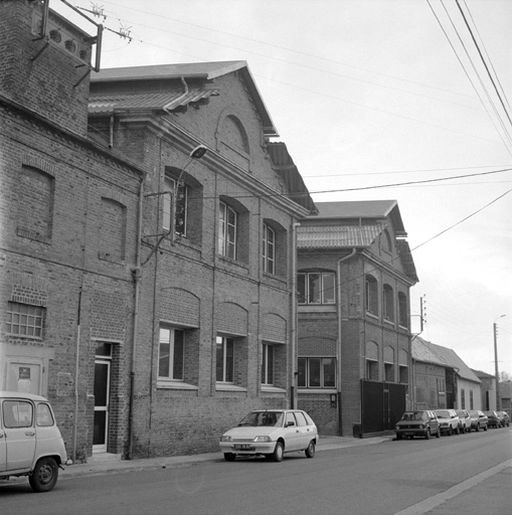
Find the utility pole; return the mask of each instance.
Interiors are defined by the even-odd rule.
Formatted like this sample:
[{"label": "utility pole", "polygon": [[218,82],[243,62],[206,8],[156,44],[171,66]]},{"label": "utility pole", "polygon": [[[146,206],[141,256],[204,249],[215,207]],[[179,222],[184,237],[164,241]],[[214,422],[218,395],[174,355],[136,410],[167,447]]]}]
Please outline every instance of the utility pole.
[{"label": "utility pole", "polygon": [[499,411],[501,407],[500,399],[499,376],[498,364],[497,341],[497,320],[506,316],[505,314],[502,314],[494,321],[493,326],[494,353],[495,371],[496,393],[496,410]]}]

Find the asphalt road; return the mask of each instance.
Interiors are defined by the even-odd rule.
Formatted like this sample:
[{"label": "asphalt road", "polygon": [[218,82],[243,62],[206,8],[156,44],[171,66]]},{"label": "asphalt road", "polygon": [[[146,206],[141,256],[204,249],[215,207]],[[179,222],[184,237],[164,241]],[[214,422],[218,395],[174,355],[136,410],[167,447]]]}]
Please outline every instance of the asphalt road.
[{"label": "asphalt road", "polygon": [[[314,459],[306,459],[302,453],[286,457],[281,464],[259,459],[247,459],[229,463],[220,460],[182,467],[70,478],[62,478],[51,493],[32,494],[25,479],[13,482],[0,482],[0,515],[47,514],[220,514],[224,515],[237,514],[343,514],[380,515],[400,513],[425,513],[425,506],[434,513],[454,513],[450,507],[465,500],[470,507],[459,513],[466,515],[504,513],[502,507],[510,504],[510,475],[493,475],[491,489],[494,502],[486,496],[474,498],[477,486],[487,484],[478,476],[512,458],[512,429],[497,430],[426,440],[388,441],[380,444],[319,452]],[[441,497],[454,491],[449,504],[428,505],[429,500]],[[460,485],[472,485],[462,494],[456,495]]]}]

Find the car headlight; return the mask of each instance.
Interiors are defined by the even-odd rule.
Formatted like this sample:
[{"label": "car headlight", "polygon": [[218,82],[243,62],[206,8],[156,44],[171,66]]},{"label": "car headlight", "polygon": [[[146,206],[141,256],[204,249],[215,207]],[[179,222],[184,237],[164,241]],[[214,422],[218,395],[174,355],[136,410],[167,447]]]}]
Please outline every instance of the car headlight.
[{"label": "car headlight", "polygon": [[271,440],[270,436],[266,435],[259,435],[254,438],[254,442],[270,442]]},{"label": "car headlight", "polygon": [[232,437],[229,435],[225,435],[227,434],[223,435],[222,434],[221,441],[222,442],[228,442],[232,441]]}]

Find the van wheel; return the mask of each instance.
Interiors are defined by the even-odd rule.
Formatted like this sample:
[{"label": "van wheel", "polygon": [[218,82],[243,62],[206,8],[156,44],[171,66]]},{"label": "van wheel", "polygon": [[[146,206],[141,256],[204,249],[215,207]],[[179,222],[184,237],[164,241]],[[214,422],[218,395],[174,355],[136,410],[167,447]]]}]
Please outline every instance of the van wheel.
[{"label": "van wheel", "polygon": [[278,441],[276,444],[273,454],[273,460],[277,462],[281,462],[283,459],[284,450],[282,442]]},{"label": "van wheel", "polygon": [[58,479],[58,466],[54,458],[45,457],[38,460],[31,475],[29,477],[29,483],[33,490],[37,492],[45,492],[53,489]]},{"label": "van wheel", "polygon": [[312,439],[309,444],[307,448],[305,450],[305,454],[307,458],[313,458],[315,455],[315,443]]}]

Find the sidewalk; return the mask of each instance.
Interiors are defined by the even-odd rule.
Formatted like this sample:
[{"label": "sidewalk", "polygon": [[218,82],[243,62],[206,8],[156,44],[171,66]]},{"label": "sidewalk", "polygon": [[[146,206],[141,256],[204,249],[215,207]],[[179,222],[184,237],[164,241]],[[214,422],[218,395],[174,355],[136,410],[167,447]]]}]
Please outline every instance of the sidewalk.
[{"label": "sidewalk", "polygon": [[[87,463],[65,466],[60,475],[61,479],[77,477],[87,475],[98,475],[103,474],[176,467],[185,466],[194,463],[223,460],[222,452],[215,452],[192,455],[148,458],[129,460],[122,460],[120,455],[106,453],[96,454],[89,458]],[[363,438],[328,436],[324,437],[320,436],[316,451],[320,452],[329,450],[375,444],[391,440],[392,435],[375,437]]]}]

